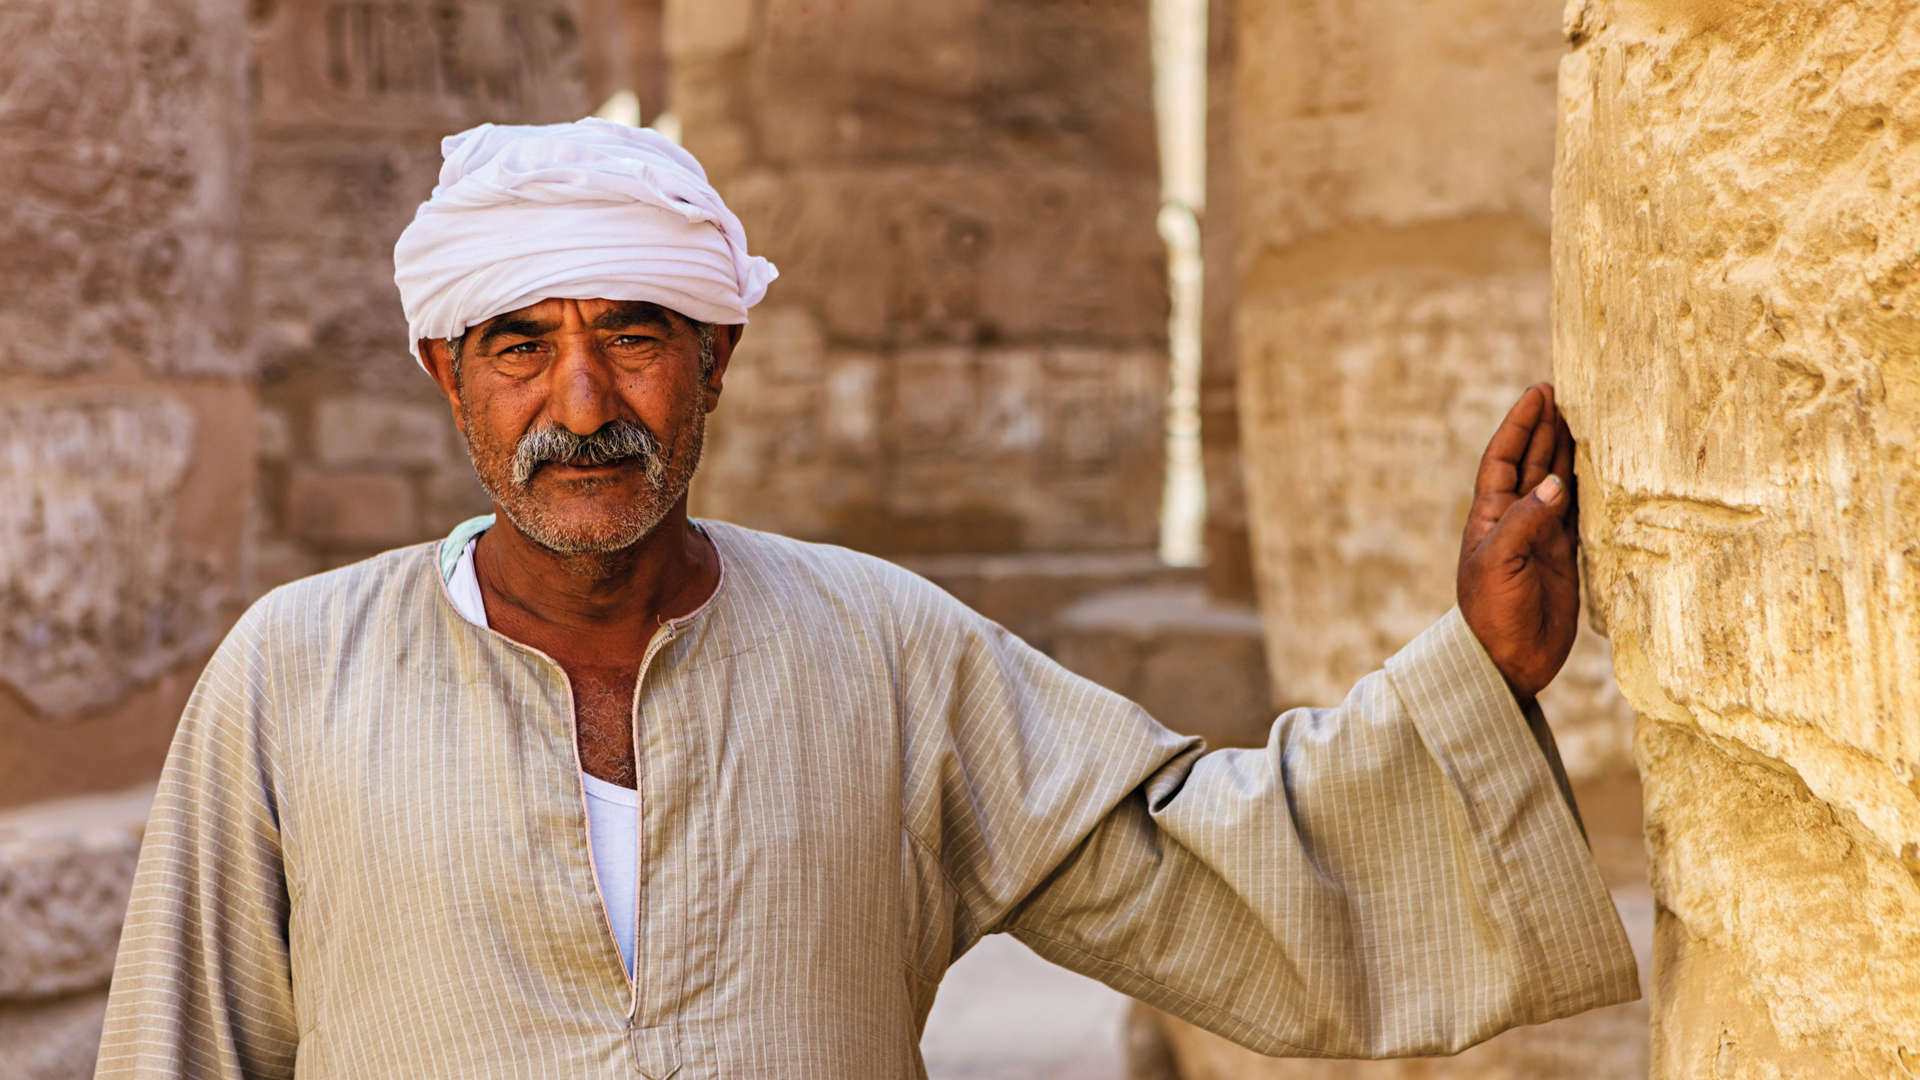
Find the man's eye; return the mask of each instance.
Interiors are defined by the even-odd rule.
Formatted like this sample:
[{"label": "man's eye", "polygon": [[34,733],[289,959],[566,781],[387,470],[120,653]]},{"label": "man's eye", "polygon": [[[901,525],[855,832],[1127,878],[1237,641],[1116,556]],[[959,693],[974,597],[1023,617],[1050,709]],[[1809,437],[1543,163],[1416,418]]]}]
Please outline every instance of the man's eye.
[{"label": "man's eye", "polygon": [[506,348],[500,351],[502,355],[511,354],[519,354],[523,355],[530,354],[537,350],[538,346],[536,342],[524,342]]},{"label": "man's eye", "polygon": [[648,336],[627,334],[614,336],[612,344],[623,347],[633,347],[647,344],[654,340]]}]

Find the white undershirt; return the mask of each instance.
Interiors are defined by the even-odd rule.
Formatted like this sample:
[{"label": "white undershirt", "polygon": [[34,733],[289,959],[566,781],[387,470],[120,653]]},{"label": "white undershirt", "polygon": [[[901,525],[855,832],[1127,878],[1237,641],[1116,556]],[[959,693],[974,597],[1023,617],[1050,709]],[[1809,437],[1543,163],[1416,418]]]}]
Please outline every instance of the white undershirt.
[{"label": "white undershirt", "polygon": [[[586,801],[589,837],[595,872],[609,922],[630,977],[633,973],[633,940],[636,917],[638,825],[638,792],[581,772]],[[454,606],[461,615],[480,627],[489,626],[474,566],[475,539],[469,540],[446,582]]]}]

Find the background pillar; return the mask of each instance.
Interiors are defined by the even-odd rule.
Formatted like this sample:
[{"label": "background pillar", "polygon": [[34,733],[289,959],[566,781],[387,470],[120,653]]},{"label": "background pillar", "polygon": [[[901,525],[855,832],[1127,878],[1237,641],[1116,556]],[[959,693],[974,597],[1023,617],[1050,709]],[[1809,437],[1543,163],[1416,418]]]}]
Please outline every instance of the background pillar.
[{"label": "background pillar", "polygon": [[[1548,376],[1551,320],[1550,201],[1554,138],[1554,68],[1564,50],[1556,9],[1521,0],[1457,0],[1413,5],[1386,0],[1240,0],[1231,11],[1226,159],[1212,162],[1231,195],[1209,205],[1209,216],[1227,214],[1237,240],[1231,279],[1240,432],[1256,580],[1275,694],[1282,705],[1331,703],[1453,604],[1456,557],[1476,464],[1493,429],[1526,385]],[[1503,1035],[1456,1058],[1378,1063],[1281,1061],[1260,1058],[1181,1023],[1164,1021],[1183,1080],[1577,1076],[1637,1080],[1646,1073],[1646,1005],[1633,1003]],[[1626,711],[1611,683],[1605,641],[1588,632],[1544,703],[1570,769],[1599,864],[1642,947],[1651,925]]]},{"label": "background pillar", "polygon": [[16,0],[0,8],[0,236],[8,257],[0,267],[0,1075],[30,1079],[89,1074],[147,793],[137,789],[157,772],[183,701],[206,658],[245,598],[238,563],[256,425],[238,204],[247,162],[244,11],[231,0]]}]

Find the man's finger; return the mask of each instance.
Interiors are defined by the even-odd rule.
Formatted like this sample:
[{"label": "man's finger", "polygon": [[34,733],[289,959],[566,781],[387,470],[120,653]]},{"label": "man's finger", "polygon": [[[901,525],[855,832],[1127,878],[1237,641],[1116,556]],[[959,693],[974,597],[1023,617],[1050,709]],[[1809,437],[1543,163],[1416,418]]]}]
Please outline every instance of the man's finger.
[{"label": "man's finger", "polygon": [[1540,419],[1548,404],[1544,383],[1529,388],[1511,409],[1494,434],[1483,454],[1476,480],[1475,491],[1476,499],[1485,494],[1499,492],[1521,495],[1521,465]]},{"label": "man's finger", "polygon": [[1557,531],[1564,531],[1564,523],[1560,520],[1570,495],[1560,477],[1551,474],[1530,492],[1507,508],[1491,540],[1495,557],[1504,560],[1525,555]]},{"label": "man's finger", "polygon": [[1552,471],[1558,440],[1559,418],[1553,406],[1551,387],[1544,389],[1546,399],[1541,414],[1530,436],[1521,473],[1519,491],[1532,491]]}]

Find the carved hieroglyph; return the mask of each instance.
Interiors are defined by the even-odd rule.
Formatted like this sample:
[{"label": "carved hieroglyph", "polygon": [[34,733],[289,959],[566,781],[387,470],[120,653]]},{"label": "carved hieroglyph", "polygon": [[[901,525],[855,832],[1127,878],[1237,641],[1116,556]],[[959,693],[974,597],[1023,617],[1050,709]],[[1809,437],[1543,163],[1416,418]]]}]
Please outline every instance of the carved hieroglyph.
[{"label": "carved hieroglyph", "polygon": [[1653,1073],[1661,1077],[1920,1076],[1920,421],[1920,11],[1904,0],[1767,4],[1596,1],[1567,8],[1572,50],[1560,70],[1561,139],[1555,192],[1556,370],[1581,445],[1583,528],[1597,609],[1614,639],[1619,684],[1642,718],[1637,738],[1659,915]]},{"label": "carved hieroglyph", "polygon": [[219,607],[233,598],[213,567],[174,547],[175,496],[190,464],[196,418],[186,406],[153,394],[116,391],[79,396],[25,395],[0,404],[0,612],[0,680],[46,716],[60,717],[114,702],[131,687],[210,647],[221,626]]},{"label": "carved hieroglyph", "polygon": [[231,36],[237,24],[222,0],[20,0],[0,5],[0,219],[0,297],[0,373],[59,374],[103,370],[118,360],[138,360],[154,371],[197,374],[245,374],[236,183],[244,151],[244,55]]}]

